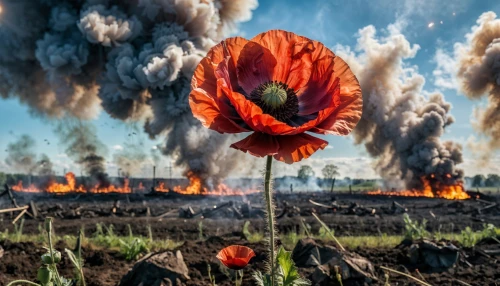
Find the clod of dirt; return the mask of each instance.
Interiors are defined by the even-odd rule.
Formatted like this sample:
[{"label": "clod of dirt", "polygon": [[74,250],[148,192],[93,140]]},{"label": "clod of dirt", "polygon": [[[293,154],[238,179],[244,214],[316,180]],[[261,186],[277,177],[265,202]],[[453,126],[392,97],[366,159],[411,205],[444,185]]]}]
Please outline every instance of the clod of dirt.
[{"label": "clod of dirt", "polygon": [[297,267],[306,268],[311,268],[328,263],[328,261],[332,259],[338,251],[334,247],[328,246],[323,247],[318,245],[313,239],[309,238],[306,238],[299,240],[292,252],[292,257]]},{"label": "clod of dirt", "polygon": [[121,280],[119,286],[130,286],[143,285],[160,286],[164,285],[181,286],[185,281],[190,279],[188,273],[188,269],[185,263],[181,252],[178,249],[175,254],[173,252],[169,251],[152,254],[147,255],[136,263],[133,267]]},{"label": "clod of dirt", "polygon": [[459,250],[457,247],[450,243],[442,241],[435,243],[428,240],[419,240],[414,242],[407,248],[411,265],[420,270],[431,273],[442,272],[452,267],[457,261],[459,257]]},{"label": "clod of dirt", "polygon": [[342,280],[366,282],[377,281],[374,268],[370,261],[360,255],[346,251],[339,250],[332,246],[323,246],[316,243],[313,239],[305,238],[298,242],[292,253],[292,257],[297,267],[308,268],[315,268],[315,270],[310,278],[314,285],[330,285],[337,281],[335,267],[338,267],[339,272],[342,276]]}]

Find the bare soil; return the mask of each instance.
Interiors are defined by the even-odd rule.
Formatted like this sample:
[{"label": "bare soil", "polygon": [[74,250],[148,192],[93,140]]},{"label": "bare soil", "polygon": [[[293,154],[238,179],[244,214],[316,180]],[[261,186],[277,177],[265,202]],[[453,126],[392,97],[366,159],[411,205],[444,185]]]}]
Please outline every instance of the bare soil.
[{"label": "bare soil", "polygon": [[[147,235],[149,225],[155,239],[172,239],[185,242],[180,249],[189,268],[191,279],[186,285],[209,285],[207,267],[209,263],[218,285],[234,285],[219,269],[219,264],[215,256],[220,249],[231,244],[242,244],[253,248],[257,255],[252,261],[250,268],[245,270],[244,285],[253,285],[250,275],[252,270],[264,268],[265,244],[251,244],[241,238],[242,224],[249,219],[254,230],[263,230],[263,218],[238,219],[230,217],[222,209],[219,215],[212,218],[178,218],[176,209],[191,206],[195,211],[202,208],[209,208],[231,200],[237,204],[242,198],[228,197],[214,198],[150,197],[141,195],[125,197],[124,195],[112,196],[74,197],[36,197],[37,206],[41,213],[57,217],[54,225],[57,235],[76,234],[82,226],[88,236],[96,231],[96,223],[113,224],[116,234],[128,234],[128,224],[136,234]],[[340,236],[355,235],[403,234],[403,223],[401,214],[386,214],[382,209],[390,207],[393,200],[405,206],[412,219],[428,219],[428,231],[458,232],[468,226],[480,230],[485,222],[500,226],[500,216],[496,208],[479,211],[489,203],[471,200],[457,202],[442,199],[387,197],[338,194],[277,194],[278,214],[286,201],[289,206],[296,206],[300,215],[294,216],[285,215],[278,220],[278,230],[282,233],[301,229],[300,219],[304,218],[312,227],[313,233],[319,229],[319,225],[310,214],[315,211]],[[463,255],[468,263],[462,262],[443,273],[422,274],[431,285],[460,285],[455,279],[474,285],[500,285],[500,261],[498,256],[485,257],[479,249],[499,249],[497,242],[489,242],[472,249],[465,249]],[[35,279],[43,248],[32,243],[14,243],[5,241],[0,243],[5,253],[0,259],[0,285],[5,285],[14,279]],[[84,251],[86,265],[85,272],[88,285],[116,285],[122,276],[132,267],[133,263],[127,262],[119,253],[109,250],[86,249]],[[351,250],[369,259],[376,266],[382,265],[401,270],[407,262],[406,254],[399,249],[369,249],[364,247]],[[309,199],[328,205],[334,201],[339,205],[345,206],[353,204],[376,210],[374,215],[356,215],[340,210],[335,211],[312,205]],[[26,219],[23,232],[37,234],[43,219]],[[15,215],[0,214],[0,230],[8,229],[13,232],[11,221]],[[391,274],[390,285],[417,285],[406,278]],[[61,265],[63,275],[71,276],[72,267],[68,260],[64,260]],[[259,195],[243,198],[251,202],[252,206],[258,208],[262,200]],[[91,215],[75,216],[73,211],[78,208],[87,210]],[[16,195],[19,205],[27,203],[33,198]],[[203,235],[209,239],[199,241],[199,221],[203,221]],[[1,198],[0,209],[10,207],[10,201]],[[173,211],[173,217],[156,218],[167,211]],[[112,213],[117,200],[121,201],[118,210]],[[306,277],[311,274],[311,270],[300,269]],[[360,282],[348,282],[343,285],[364,285]],[[56,247],[62,251],[65,246],[61,244]],[[383,277],[383,272],[378,272],[379,277]]]}]

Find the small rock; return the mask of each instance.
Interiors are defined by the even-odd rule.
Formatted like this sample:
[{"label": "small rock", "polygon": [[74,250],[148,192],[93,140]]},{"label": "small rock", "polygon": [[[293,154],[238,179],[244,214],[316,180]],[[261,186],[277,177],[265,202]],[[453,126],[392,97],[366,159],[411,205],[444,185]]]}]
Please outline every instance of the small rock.
[{"label": "small rock", "polygon": [[190,279],[188,273],[188,269],[183,259],[182,253],[179,250],[174,253],[169,251],[147,255],[136,263],[133,267],[121,280],[119,286],[134,286],[138,285],[159,286],[179,286],[184,285],[183,282]]}]

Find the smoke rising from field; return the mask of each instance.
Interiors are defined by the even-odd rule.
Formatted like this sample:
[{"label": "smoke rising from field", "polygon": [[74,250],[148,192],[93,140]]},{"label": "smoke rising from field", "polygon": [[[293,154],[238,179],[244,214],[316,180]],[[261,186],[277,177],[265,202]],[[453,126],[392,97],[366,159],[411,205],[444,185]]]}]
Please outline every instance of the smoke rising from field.
[{"label": "smoke rising from field", "polygon": [[16,141],[8,144],[6,149],[7,155],[5,162],[7,165],[15,170],[30,174],[47,175],[52,175],[53,171],[52,169],[53,165],[49,158],[45,154],[37,155],[35,151],[36,143],[34,139],[30,136],[25,134],[20,136]]},{"label": "smoke rising from field", "polygon": [[473,150],[478,151],[483,159],[488,160],[492,151],[500,149],[500,21],[495,13],[490,11],[482,14],[477,21],[477,25],[473,27],[470,33],[466,35],[467,42],[455,44],[455,53],[457,57],[458,71],[457,75],[463,92],[466,96],[472,99],[488,98],[488,103],[486,107],[475,109],[475,120],[472,125],[480,132],[488,137],[488,141],[475,144]]},{"label": "smoke rising from field", "polygon": [[[127,122],[138,121],[145,122],[144,129],[151,138],[167,136],[166,143],[161,149],[163,153],[175,157],[176,163],[203,176],[226,177],[243,159],[241,152],[226,150],[230,137],[202,129],[199,122],[192,117],[187,98],[190,91],[190,79],[197,64],[213,45],[236,30],[239,22],[248,21],[257,5],[257,0],[142,0],[135,1],[115,0],[81,0],[77,1],[57,0],[4,0],[0,3],[3,9],[0,21],[0,97],[7,98],[15,97],[28,106],[32,113],[43,117],[58,118],[72,117],[80,119],[93,119],[102,108],[113,117]],[[102,146],[93,135],[89,140],[97,144],[91,144],[82,137],[92,131],[81,123],[68,127],[61,124],[58,134],[72,142],[68,144],[68,155],[82,165],[88,174],[95,175],[104,173],[103,158],[100,151]]]},{"label": "smoke rising from field", "polygon": [[66,118],[65,120],[60,122],[55,130],[56,134],[63,145],[66,155],[80,165],[85,174],[90,176],[102,186],[107,186],[109,182],[105,167],[106,163],[105,157],[107,152],[106,146],[98,139],[95,128],[92,124],[76,119],[72,119]]},{"label": "smoke rising from field", "polygon": [[[123,143],[123,149],[116,151],[113,155],[113,161],[121,171],[123,176],[127,176],[136,175],[140,173],[143,167],[149,160],[148,154],[146,153],[146,149],[144,145],[144,141],[142,139],[136,140],[129,139],[128,141]],[[129,134],[128,138],[130,138],[138,133],[134,132]],[[154,163],[154,153],[151,153],[152,158]]]},{"label": "smoke rising from field", "polygon": [[[355,144],[364,144],[368,153],[375,158],[374,167],[378,174],[393,187],[422,188],[421,178],[434,174],[438,182],[449,183],[462,177],[463,172],[455,166],[462,162],[462,147],[456,143],[441,141],[440,137],[444,134],[445,128],[455,121],[449,113],[451,106],[439,93],[427,93],[423,91],[424,79],[415,68],[405,64],[405,60],[415,57],[419,49],[419,45],[413,45],[401,34],[395,24],[388,27],[388,35],[384,37],[377,36],[373,25],[360,29],[355,52],[346,47],[339,46],[335,49],[350,65],[360,82],[363,94],[363,114],[361,120],[353,132]],[[447,178],[448,173],[452,178]]]}]

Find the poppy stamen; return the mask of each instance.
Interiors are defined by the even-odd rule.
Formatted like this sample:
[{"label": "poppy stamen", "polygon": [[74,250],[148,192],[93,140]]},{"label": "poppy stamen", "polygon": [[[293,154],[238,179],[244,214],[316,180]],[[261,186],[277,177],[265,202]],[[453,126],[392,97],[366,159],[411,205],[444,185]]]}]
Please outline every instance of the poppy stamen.
[{"label": "poppy stamen", "polygon": [[298,101],[295,91],[282,82],[270,81],[260,85],[252,91],[249,97],[250,100],[262,109],[263,113],[268,114],[280,121],[284,122],[298,113],[299,108]]}]

